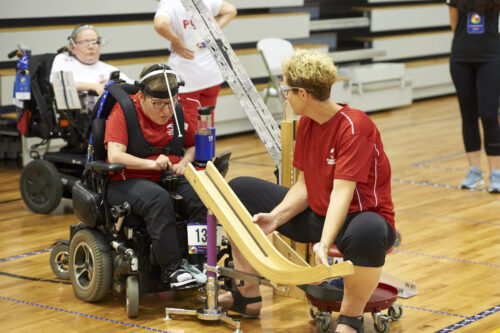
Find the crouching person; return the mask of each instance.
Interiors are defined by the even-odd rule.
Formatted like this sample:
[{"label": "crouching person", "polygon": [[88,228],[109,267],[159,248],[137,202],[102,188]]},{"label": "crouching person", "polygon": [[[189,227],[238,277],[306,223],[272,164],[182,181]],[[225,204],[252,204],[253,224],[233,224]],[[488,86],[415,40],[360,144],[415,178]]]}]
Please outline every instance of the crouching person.
[{"label": "crouching person", "polygon": [[[391,173],[389,161],[384,151],[379,131],[370,119],[364,112],[334,102],[329,95],[337,75],[336,67],[329,56],[314,52],[298,51],[282,63],[284,81],[281,86],[281,93],[296,115],[301,116],[297,132],[293,166],[298,169],[297,181],[290,189],[255,178],[242,177],[231,180],[230,186],[266,234],[277,230],[284,235],[298,242],[319,242],[316,258],[316,264],[328,264],[328,250],[334,242],[346,259],[352,261],[355,275],[344,276],[344,293],[336,332],[363,332],[363,311],[365,306],[378,284],[387,251],[394,243],[395,236],[393,202],[391,196]],[[230,293],[221,294],[218,301],[233,310],[248,315],[257,316],[260,312],[262,302],[258,285],[245,282],[242,286],[233,288]],[[234,265],[236,270],[257,274],[238,249],[233,246]]]}]

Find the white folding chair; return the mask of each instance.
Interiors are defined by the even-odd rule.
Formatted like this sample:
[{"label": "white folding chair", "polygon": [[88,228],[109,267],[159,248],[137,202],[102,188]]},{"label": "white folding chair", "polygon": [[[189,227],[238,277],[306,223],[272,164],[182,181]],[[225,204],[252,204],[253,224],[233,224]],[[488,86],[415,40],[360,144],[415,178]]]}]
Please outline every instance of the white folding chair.
[{"label": "white folding chair", "polygon": [[279,80],[282,75],[281,68],[281,63],[284,57],[293,54],[294,51],[293,46],[289,41],[279,38],[265,38],[258,41],[257,48],[262,56],[264,63],[269,74],[268,86],[264,95],[264,102],[266,102],[270,96],[277,97],[279,96]]}]

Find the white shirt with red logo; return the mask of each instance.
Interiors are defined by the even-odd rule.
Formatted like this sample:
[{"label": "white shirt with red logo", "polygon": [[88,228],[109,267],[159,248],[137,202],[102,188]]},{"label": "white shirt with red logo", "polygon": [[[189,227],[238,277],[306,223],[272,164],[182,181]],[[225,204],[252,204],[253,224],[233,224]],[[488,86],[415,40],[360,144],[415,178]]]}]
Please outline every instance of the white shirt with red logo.
[{"label": "white shirt with red logo", "polygon": [[[99,61],[91,65],[84,64],[74,57],[64,53],[62,53],[57,55],[54,59],[52,66],[50,78],[51,84],[54,80],[54,76],[56,72],[72,72],[74,81],[76,83],[104,84],[108,81],[111,73],[120,70],[115,67],[106,63]],[[128,83],[133,83],[133,81],[123,73],[120,71],[120,78]]]},{"label": "white shirt with red logo", "polygon": [[321,216],[325,216],[329,205],[334,179],[342,179],[356,182],[356,187],[349,209],[349,213],[364,211],[372,211],[379,214],[394,227],[394,208],[391,196],[391,171],[388,159],[384,151],[379,131],[369,117],[363,112],[346,105],[328,121],[321,125],[306,116],[301,116],[296,139],[293,166],[303,171],[307,190],[309,205],[312,210]]},{"label": "white shirt with red logo", "polygon": [[[161,0],[158,6],[155,16],[164,16],[170,19],[172,29],[183,41],[188,48],[194,51],[194,59],[186,59],[171,51],[167,64],[175,71],[179,73],[186,84],[179,87],[179,93],[186,93],[196,91],[218,85],[224,81],[222,75],[214,58],[207,47],[206,43],[197,32],[195,27],[189,15],[183,6],[180,0]],[[203,0],[205,4],[209,9],[213,16],[217,16],[221,8],[222,0]]]}]

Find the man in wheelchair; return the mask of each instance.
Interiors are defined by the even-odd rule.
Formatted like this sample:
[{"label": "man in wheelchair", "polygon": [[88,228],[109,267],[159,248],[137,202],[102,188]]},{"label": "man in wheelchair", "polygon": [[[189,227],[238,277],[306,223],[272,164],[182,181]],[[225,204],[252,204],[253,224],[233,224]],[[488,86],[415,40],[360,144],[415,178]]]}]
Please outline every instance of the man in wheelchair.
[{"label": "man in wheelchair", "polygon": [[[112,177],[107,187],[107,199],[110,206],[126,202],[130,204],[132,213],[143,218],[152,242],[152,251],[156,260],[161,267],[162,280],[173,288],[185,287],[200,282],[201,273],[195,266],[188,263],[183,254],[186,250],[181,248],[176,227],[176,212],[191,222],[205,222],[207,212],[205,207],[183,175],[187,163],[194,161],[195,151],[195,133],[193,128],[185,128],[182,109],[177,97],[179,77],[165,65],[154,65],[143,70],[138,83],[140,91],[130,96],[135,108],[135,112],[124,111],[118,102],[113,108],[107,121],[104,141],[109,162],[124,164],[126,168]],[[178,177],[174,191],[180,196],[180,200],[172,200],[171,195],[162,185],[160,181],[167,170]]]}]

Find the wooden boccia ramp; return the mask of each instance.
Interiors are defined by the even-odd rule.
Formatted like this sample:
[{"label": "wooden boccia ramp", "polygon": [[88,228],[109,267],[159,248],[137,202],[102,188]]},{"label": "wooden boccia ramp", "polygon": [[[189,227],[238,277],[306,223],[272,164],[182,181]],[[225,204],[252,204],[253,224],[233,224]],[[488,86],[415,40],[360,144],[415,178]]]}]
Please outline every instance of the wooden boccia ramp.
[{"label": "wooden boccia ramp", "polygon": [[298,285],[315,283],[354,273],[352,263],[348,261],[333,265],[319,265],[312,267],[308,267],[296,264],[290,261],[275,248],[272,243],[257,224],[253,222],[252,217],[221,175],[212,162],[208,162],[206,170],[197,171],[190,163],[186,169],[185,176],[204,204],[215,216],[232,242],[232,246],[236,246],[247,260],[261,276],[276,284],[289,285]]}]

